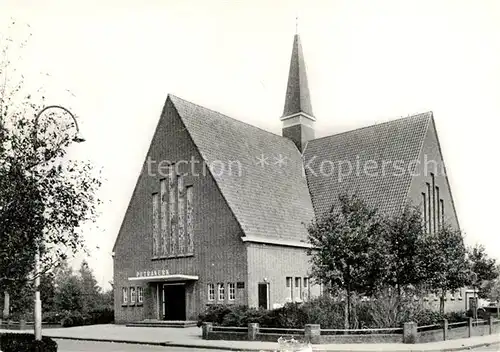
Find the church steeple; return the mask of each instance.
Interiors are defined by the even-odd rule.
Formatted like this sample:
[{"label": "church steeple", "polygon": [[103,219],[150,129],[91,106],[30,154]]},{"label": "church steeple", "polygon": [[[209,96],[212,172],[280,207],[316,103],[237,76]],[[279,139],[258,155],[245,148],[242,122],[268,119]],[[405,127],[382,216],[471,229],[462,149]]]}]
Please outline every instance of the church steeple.
[{"label": "church steeple", "polygon": [[302,152],[308,140],[314,139],[314,123],[315,119],[313,114],[308,83],[305,63],[299,34],[297,32],[294,37],[286,94],[283,115],[281,119],[283,122],[283,136],[291,139],[297,145],[298,149]]}]

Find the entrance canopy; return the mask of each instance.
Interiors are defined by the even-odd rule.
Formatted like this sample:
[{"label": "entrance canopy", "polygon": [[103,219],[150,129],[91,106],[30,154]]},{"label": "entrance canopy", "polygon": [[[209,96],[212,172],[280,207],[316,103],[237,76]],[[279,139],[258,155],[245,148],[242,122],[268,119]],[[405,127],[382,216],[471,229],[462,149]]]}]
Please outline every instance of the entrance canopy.
[{"label": "entrance canopy", "polygon": [[145,276],[129,277],[128,279],[129,281],[140,282],[153,282],[176,281],[195,281],[199,279],[200,278],[196,275],[192,275],[174,274],[165,274],[167,275],[149,276]]}]

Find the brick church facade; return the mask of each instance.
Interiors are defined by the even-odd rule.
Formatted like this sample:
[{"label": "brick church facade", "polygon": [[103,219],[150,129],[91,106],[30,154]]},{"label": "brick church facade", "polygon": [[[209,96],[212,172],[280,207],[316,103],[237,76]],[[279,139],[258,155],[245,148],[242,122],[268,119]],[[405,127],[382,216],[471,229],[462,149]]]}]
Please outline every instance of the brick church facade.
[{"label": "brick church facade", "polygon": [[308,247],[306,225],[332,208],[341,192],[355,192],[368,203],[387,213],[399,212],[407,202],[422,206],[427,232],[435,231],[445,222],[459,226],[447,177],[432,113],[425,113],[326,137],[315,138],[315,121],[308,86],[306,70],[299,35],[295,35],[294,39],[282,121],[283,129],[281,136],[263,130],[171,95],[168,96],[114,247],[115,322],[122,323],[148,319],[169,320],[192,320],[209,305],[218,303],[274,308],[291,301],[303,301],[320,294],[321,290],[309,277]]}]

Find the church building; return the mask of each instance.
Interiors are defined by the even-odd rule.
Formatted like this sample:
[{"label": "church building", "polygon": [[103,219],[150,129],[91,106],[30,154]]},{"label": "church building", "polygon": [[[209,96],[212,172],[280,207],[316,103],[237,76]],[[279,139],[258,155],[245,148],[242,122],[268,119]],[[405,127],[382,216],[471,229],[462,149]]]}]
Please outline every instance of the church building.
[{"label": "church building", "polygon": [[316,119],[313,110],[300,38],[297,33],[294,38],[283,110],[281,135],[272,133],[171,95],[167,98],[113,249],[114,259],[115,323],[128,323],[146,320],[193,320],[211,304],[231,304],[272,309],[289,302],[304,301],[320,294],[322,288],[311,281],[306,226],[327,212],[336,204],[341,193],[354,192],[367,203],[385,213],[393,214],[409,203],[421,206],[427,232],[433,232],[445,223],[459,227],[432,111],[316,139],[315,127]]}]

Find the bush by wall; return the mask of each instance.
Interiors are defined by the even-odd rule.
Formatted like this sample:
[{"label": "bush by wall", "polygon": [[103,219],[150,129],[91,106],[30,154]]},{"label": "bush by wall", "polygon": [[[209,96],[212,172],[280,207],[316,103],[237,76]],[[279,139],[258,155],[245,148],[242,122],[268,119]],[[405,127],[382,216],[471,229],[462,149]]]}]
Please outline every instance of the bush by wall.
[{"label": "bush by wall", "polygon": [[109,324],[114,322],[114,313],[113,309],[107,308],[93,310],[87,313],[82,313],[78,311],[49,312],[43,313],[43,322],[54,324],[60,324],[64,327],[79,326],[85,325],[102,324]]},{"label": "bush by wall", "polygon": [[0,347],[1,351],[6,352],[57,352],[57,343],[49,337],[45,336],[42,337],[42,341],[35,341],[34,335],[32,334],[5,333],[0,335]]},{"label": "bush by wall", "polygon": [[[344,303],[329,297],[320,297],[309,302],[301,303],[287,303],[282,308],[271,310],[256,309],[243,306],[210,305],[204,313],[200,314],[198,321],[198,327],[204,322],[211,322],[216,325],[225,326],[246,327],[250,323],[259,323],[261,327],[302,328],[307,324],[318,324],[325,329],[344,329]],[[404,322],[414,321],[421,326],[425,325],[440,324],[445,317],[450,323],[467,320],[464,312],[454,312],[442,315],[437,312],[411,307],[398,308],[381,299],[380,300],[358,301],[353,304],[351,315],[350,328],[385,328],[402,327]]]}]

